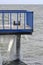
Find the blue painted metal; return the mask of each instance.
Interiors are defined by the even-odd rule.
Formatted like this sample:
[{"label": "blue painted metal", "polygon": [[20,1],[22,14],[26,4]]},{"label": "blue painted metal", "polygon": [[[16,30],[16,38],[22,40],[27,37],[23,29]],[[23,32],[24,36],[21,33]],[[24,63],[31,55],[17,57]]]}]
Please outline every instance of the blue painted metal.
[{"label": "blue painted metal", "polygon": [[8,25],[9,23],[9,13],[8,15]]},{"label": "blue painted metal", "polygon": [[10,29],[12,30],[6,29],[2,30],[0,30],[0,33],[8,33],[6,32],[11,33],[16,32],[14,33],[18,32],[22,32],[20,33],[25,32],[32,32],[32,29],[27,30],[29,29],[25,30],[21,29],[22,30],[14,30]]},{"label": "blue painted metal", "polygon": [[[0,29],[0,33],[3,32],[3,33],[7,33],[8,31],[8,33],[13,32],[11,33],[16,32],[14,33],[22,32],[20,33],[24,32],[22,33],[27,32],[31,32],[29,33],[33,32],[33,12],[32,11],[22,10],[0,10],[0,13],[2,13],[2,20],[3,24],[2,22],[3,26],[3,29]],[[23,12],[24,16],[24,29],[18,29],[18,25],[17,25],[17,29],[12,29],[12,15],[10,14],[15,13],[17,14],[17,22],[18,24],[18,15],[20,12],[20,24],[22,22],[21,19],[21,15]],[[10,15],[10,24],[9,22],[10,26],[10,29],[4,29],[4,15],[5,13],[9,13]],[[32,28],[30,29],[25,29],[25,20],[26,22],[26,24]],[[25,16],[25,14],[26,14],[26,15]],[[9,15],[8,16],[9,18]],[[26,16],[26,19],[25,18]]]},{"label": "blue painted metal", "polygon": [[[18,12],[17,14],[17,22],[18,24]],[[18,29],[18,25],[17,24],[17,29]]]},{"label": "blue painted metal", "polygon": [[27,11],[25,10],[0,10],[0,13],[25,13]]},{"label": "blue painted metal", "polygon": [[25,28],[25,12],[24,14],[24,30]]},{"label": "blue painted metal", "polygon": [[21,13],[19,13],[20,15],[20,25],[21,23]]},{"label": "blue painted metal", "polygon": [[27,25],[29,25],[33,30],[33,12],[27,12]]},{"label": "blue painted metal", "polygon": [[3,28],[4,30],[4,12],[2,15],[2,20]]},{"label": "blue painted metal", "polygon": [[10,29],[12,29],[12,23],[11,12],[10,15]]}]

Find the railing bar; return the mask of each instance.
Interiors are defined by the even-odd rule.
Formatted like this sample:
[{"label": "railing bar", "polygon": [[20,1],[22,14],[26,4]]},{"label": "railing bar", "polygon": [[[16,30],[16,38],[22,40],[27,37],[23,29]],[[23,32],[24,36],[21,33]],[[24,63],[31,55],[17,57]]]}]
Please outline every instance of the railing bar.
[{"label": "railing bar", "polygon": [[24,14],[24,30],[25,28],[25,12]]},{"label": "railing bar", "polygon": [[10,14],[10,29],[12,29],[12,24],[11,13]]},{"label": "railing bar", "polygon": [[8,14],[8,26],[9,24],[9,12]]},{"label": "railing bar", "polygon": [[[18,12],[17,14],[17,22],[18,24]],[[17,24],[17,29],[18,29],[18,25]]]},{"label": "railing bar", "polygon": [[4,13],[2,13],[2,20],[3,30],[4,28]]},{"label": "railing bar", "polygon": [[21,24],[21,12],[20,14],[20,26]]}]

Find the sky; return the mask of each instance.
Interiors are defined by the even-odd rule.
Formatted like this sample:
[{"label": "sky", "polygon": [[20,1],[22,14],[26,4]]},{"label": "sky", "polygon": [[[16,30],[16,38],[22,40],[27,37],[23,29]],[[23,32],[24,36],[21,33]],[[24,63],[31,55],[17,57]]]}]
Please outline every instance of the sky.
[{"label": "sky", "polygon": [[0,0],[0,4],[43,4],[43,0]]}]

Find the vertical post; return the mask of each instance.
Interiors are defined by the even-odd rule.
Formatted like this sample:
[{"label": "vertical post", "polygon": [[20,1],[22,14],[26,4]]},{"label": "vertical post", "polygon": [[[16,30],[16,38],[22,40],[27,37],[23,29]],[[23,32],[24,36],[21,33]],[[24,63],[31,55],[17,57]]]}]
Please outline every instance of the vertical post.
[{"label": "vertical post", "polygon": [[10,14],[10,29],[12,29],[12,23],[11,16],[11,12]]},{"label": "vertical post", "polygon": [[2,13],[2,20],[3,28],[4,30],[4,13]]},{"label": "vertical post", "polygon": [[[18,12],[17,14],[17,22],[18,24]],[[17,24],[17,29],[18,29],[18,25]]]},{"label": "vertical post", "polygon": [[25,12],[24,14],[24,30],[25,28]]},{"label": "vertical post", "polygon": [[21,24],[21,12],[20,14],[20,26]]},{"label": "vertical post", "polygon": [[18,34],[17,36],[16,45],[16,56],[19,61],[20,58],[20,43],[21,35]]},{"label": "vertical post", "polygon": [[8,14],[8,26],[9,24],[9,12]]}]

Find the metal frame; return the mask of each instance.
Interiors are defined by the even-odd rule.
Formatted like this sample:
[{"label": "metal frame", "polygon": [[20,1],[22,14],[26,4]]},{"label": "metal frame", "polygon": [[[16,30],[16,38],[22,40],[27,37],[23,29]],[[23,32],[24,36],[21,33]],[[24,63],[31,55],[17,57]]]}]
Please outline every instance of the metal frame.
[{"label": "metal frame", "polygon": [[[0,34],[32,34],[33,30],[33,12],[32,11],[22,10],[0,10],[0,13],[2,13],[2,19],[3,29],[0,29]],[[17,16],[19,12],[20,13],[24,13],[24,29],[18,29],[18,25],[17,27],[16,31],[15,29],[12,29],[11,24],[12,24],[11,20],[12,22],[11,17],[12,12],[13,13],[17,13]],[[10,13],[10,29],[4,29],[4,13]],[[26,17],[27,25],[29,22],[29,24],[31,28],[32,29],[25,29],[25,14],[26,12]],[[17,17],[17,22],[18,20],[18,16]],[[21,15],[20,16],[21,18]]]}]

